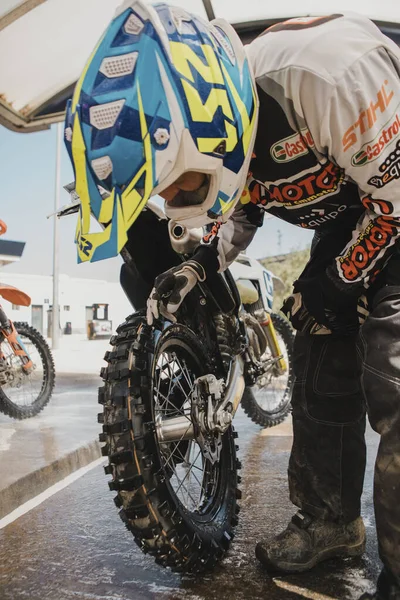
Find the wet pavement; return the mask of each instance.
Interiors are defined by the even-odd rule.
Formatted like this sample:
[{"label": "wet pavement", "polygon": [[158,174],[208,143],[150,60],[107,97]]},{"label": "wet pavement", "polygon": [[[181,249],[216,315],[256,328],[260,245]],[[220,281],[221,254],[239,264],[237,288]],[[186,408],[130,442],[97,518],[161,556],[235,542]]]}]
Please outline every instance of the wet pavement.
[{"label": "wet pavement", "polygon": [[22,421],[14,420],[0,413],[0,491],[21,478],[38,469],[50,464],[64,455],[98,438],[99,426],[96,419],[99,408],[97,401],[97,389],[101,382],[99,376],[86,374],[58,374],[53,395],[49,403],[39,415]]},{"label": "wet pavement", "polygon": [[277,534],[286,524],[293,512],[287,493],[286,470],[291,443],[290,422],[263,432],[240,411],[235,420],[239,435],[243,499],[237,535],[226,558],[214,572],[200,577],[182,577],[156,566],[152,559],[142,554],[120,520],[113,502],[113,493],[108,491],[107,480],[102,468],[98,467],[0,531],[0,600],[67,600],[71,599],[94,600],[218,600],[288,600],[302,598],[317,600],[334,600],[356,599],[366,590],[371,590],[380,568],[375,538],[372,502],[372,466],[377,446],[377,436],[368,431],[369,459],[363,505],[363,511],[368,537],[367,551],[363,558],[324,562],[309,573],[271,578],[259,566],[254,556],[254,542]]},{"label": "wet pavement", "polygon": [[97,418],[99,407],[97,401],[97,387],[102,384],[99,376],[100,368],[106,364],[103,359],[106,350],[110,348],[108,339],[88,340],[84,334],[62,335],[59,349],[52,351],[56,369],[56,383],[50,403],[36,416],[19,422],[0,413],[0,519],[10,511],[68,474],[100,456],[100,450],[97,442],[99,429]]},{"label": "wet pavement", "polygon": [[100,456],[100,449],[98,441],[99,426],[97,422],[99,407],[97,400],[97,389],[101,381],[98,375],[78,374],[57,374],[56,386],[49,404],[35,417],[19,421],[0,414],[0,519],[24,503],[42,492],[74,471],[86,465]]}]

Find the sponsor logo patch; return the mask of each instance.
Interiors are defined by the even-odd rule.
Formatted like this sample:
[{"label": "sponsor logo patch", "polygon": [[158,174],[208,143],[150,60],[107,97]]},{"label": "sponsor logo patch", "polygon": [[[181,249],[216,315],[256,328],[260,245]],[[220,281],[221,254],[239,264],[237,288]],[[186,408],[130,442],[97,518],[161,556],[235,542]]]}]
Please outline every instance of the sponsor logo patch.
[{"label": "sponsor logo patch", "polygon": [[361,111],[356,122],[351,125],[344,134],[342,140],[343,151],[345,152],[352,146],[357,143],[359,135],[362,135],[373,127],[378,117],[378,111],[382,114],[384,113],[394,97],[394,92],[388,89],[389,82],[386,79],[377,93],[376,98],[372,100],[367,108]]},{"label": "sponsor logo patch", "polygon": [[347,281],[354,281],[363,278],[364,274],[379,257],[384,254],[386,248],[393,244],[398,235],[400,227],[400,220],[387,216],[379,216],[375,220],[371,220],[366,228],[344,256],[337,259],[339,266],[339,271],[343,279]]},{"label": "sponsor logo patch", "polygon": [[221,226],[221,222],[215,222],[209,229],[208,234],[204,235],[201,241],[202,246],[203,245],[211,245],[213,241],[218,235],[219,230]]},{"label": "sponsor logo patch", "polygon": [[337,193],[340,189],[342,183],[344,179],[344,171],[329,161],[323,164],[319,164],[314,168],[297,175],[289,179],[275,182],[265,182],[264,184],[254,179],[248,182],[251,199],[254,204],[260,204],[269,208],[273,206],[285,206],[291,208],[313,202],[317,202],[324,196]]},{"label": "sponsor logo patch", "polygon": [[373,197],[369,195],[367,195],[362,198],[362,203],[366,209],[376,213],[380,213],[384,215],[388,215],[394,212],[393,204],[386,200],[371,198]]},{"label": "sponsor logo patch", "polygon": [[333,210],[328,213],[324,210],[318,209],[312,209],[310,214],[305,215],[298,217],[302,221],[299,225],[303,228],[315,228],[329,221],[334,220],[343,212],[347,209],[347,205],[342,205]]},{"label": "sponsor logo patch", "polygon": [[397,112],[394,117],[392,117],[379,132],[375,138],[361,147],[361,149],[352,156],[351,163],[354,166],[362,166],[375,160],[380,157],[382,153],[397,137],[400,131],[400,117]]},{"label": "sponsor logo patch", "polygon": [[379,166],[379,170],[383,175],[376,175],[372,177],[368,180],[368,184],[372,185],[377,188],[381,188],[393,181],[400,178],[400,141],[398,141],[394,150],[383,163]]},{"label": "sponsor logo patch", "polygon": [[303,129],[300,133],[296,133],[276,142],[270,149],[270,153],[274,161],[279,163],[292,161],[306,154],[309,150],[315,146],[311,134],[308,129]]}]

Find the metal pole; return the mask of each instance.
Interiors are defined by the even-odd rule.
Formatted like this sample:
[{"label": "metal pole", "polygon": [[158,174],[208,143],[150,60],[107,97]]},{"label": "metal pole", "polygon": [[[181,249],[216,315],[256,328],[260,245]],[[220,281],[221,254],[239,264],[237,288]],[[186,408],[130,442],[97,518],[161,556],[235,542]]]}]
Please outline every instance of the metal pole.
[{"label": "metal pole", "polygon": [[[60,333],[59,328],[59,273],[58,246],[59,242],[58,238],[59,228],[59,219],[55,216],[53,221],[54,225],[53,232],[53,288],[52,311],[52,349],[58,349]],[[63,124],[58,122],[57,127],[56,156],[55,181],[55,193],[54,206],[56,212],[59,207],[60,183],[61,151],[62,134]]]},{"label": "metal pole", "polygon": [[203,0],[203,4],[206,11],[207,17],[209,20],[210,21],[215,19],[215,15],[214,10],[212,4],[212,0]]}]

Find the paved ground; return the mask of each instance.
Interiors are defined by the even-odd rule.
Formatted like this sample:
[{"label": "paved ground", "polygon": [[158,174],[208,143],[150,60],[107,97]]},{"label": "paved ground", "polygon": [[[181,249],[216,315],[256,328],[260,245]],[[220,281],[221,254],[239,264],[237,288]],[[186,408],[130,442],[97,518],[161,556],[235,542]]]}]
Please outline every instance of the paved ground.
[{"label": "paved ground", "polygon": [[307,574],[271,579],[258,565],[254,557],[254,543],[261,538],[271,536],[280,531],[294,511],[287,498],[286,469],[291,442],[290,423],[262,432],[239,411],[236,421],[240,436],[240,457],[243,463],[242,500],[238,533],[227,558],[214,573],[198,578],[180,577],[156,566],[151,559],[141,554],[119,518],[101,468],[97,468],[0,531],[0,599],[5,600],[68,600],[72,599],[91,600],[248,600],[289,600],[308,597],[313,600],[342,600],[358,598],[363,591],[371,588],[379,570],[372,509],[372,462],[377,448],[377,436],[368,431],[369,463],[364,496],[363,511],[368,533],[368,548],[364,558],[337,562],[329,561]]},{"label": "paved ground", "polygon": [[100,407],[97,402],[97,389],[102,380],[96,375],[79,375],[58,374],[56,385],[51,401],[40,414],[35,417],[21,421],[14,420],[0,413],[0,518],[27,500],[33,497],[74,470],[92,461],[100,455],[97,441],[99,430],[97,415]]},{"label": "paved ground", "polygon": [[98,434],[97,415],[99,408],[97,404],[97,389],[101,382],[99,375],[101,366],[105,365],[103,358],[105,351],[110,348],[107,340],[98,340],[90,341],[83,335],[62,336],[59,350],[52,351],[56,368],[56,384],[53,395],[49,403],[40,414],[35,417],[21,421],[10,418],[0,413],[0,490],[33,471],[47,465],[79,447],[96,439]]},{"label": "paved ground", "polygon": [[35,417],[21,421],[15,420],[0,414],[0,489],[6,487],[21,477],[52,462],[67,453],[94,440],[97,436],[99,429],[97,422],[97,415],[99,408],[97,402],[97,388],[102,380],[92,375],[58,375],[56,387],[52,398],[49,404],[40,414]]},{"label": "paved ground", "polygon": [[105,351],[110,348],[108,339],[90,340],[84,335],[63,335],[60,341],[60,348],[52,351],[56,368],[56,384],[53,395],[49,403],[38,416],[22,421],[12,419],[0,413],[0,519],[11,510],[42,491],[70,473],[98,457],[100,452],[97,442],[99,428],[97,422],[99,407],[97,403],[97,389],[101,382],[99,375],[100,369],[105,364],[103,358]]}]

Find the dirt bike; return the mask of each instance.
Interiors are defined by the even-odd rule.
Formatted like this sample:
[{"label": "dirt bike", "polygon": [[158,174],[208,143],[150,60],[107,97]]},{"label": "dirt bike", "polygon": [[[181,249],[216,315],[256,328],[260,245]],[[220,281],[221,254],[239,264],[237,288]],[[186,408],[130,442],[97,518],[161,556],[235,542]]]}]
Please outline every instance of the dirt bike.
[{"label": "dirt bike", "polygon": [[280,424],[290,412],[290,404],[293,379],[291,359],[294,333],[287,319],[272,310],[274,286],[283,287],[283,282],[269,271],[258,261],[247,256],[241,254],[231,266],[230,270],[236,283],[245,313],[256,316],[259,320],[263,310],[269,314],[264,316],[267,320],[269,326],[263,328],[267,339],[267,346],[266,353],[262,357],[262,362],[268,361],[272,357],[277,357],[282,354],[284,361],[282,368],[272,368],[257,379],[255,385],[245,387],[241,401],[241,405],[245,412],[255,423],[264,427],[271,427]]},{"label": "dirt bike", "polygon": [[[55,380],[54,365],[50,349],[41,334],[34,328],[23,322],[12,322],[7,316],[4,310],[0,304],[0,411],[9,416],[18,419],[23,419],[34,416],[40,412],[50,400],[54,386]],[[29,306],[31,302],[30,297],[25,293],[10,285],[0,283],[0,296],[13,304],[23,306]],[[0,220],[0,235],[6,232],[6,225]]]},{"label": "dirt bike", "polygon": [[[281,421],[289,412],[292,381],[291,358],[293,334],[289,323],[280,316],[271,312],[271,275],[259,265],[257,270],[249,257],[241,256],[235,267],[237,285],[230,271],[210,276],[189,293],[176,314],[177,323],[160,318],[152,328],[147,324],[145,314],[146,302],[158,274],[188,258],[199,243],[199,233],[167,220],[159,207],[150,202],[129,230],[127,242],[122,251],[121,285],[136,312],[127,318],[110,341],[112,349],[105,354],[106,366],[100,371],[104,384],[99,390],[99,403],[104,406],[98,421],[104,426],[100,438],[103,455],[110,459],[104,471],[113,477],[108,486],[117,492],[115,503],[120,510],[120,515],[141,549],[154,557],[157,563],[178,572],[199,572],[212,567],[224,556],[233,537],[239,510],[236,500],[240,499],[236,437],[232,421],[240,402],[251,419],[263,426],[271,426]],[[73,202],[58,213],[59,217],[77,211],[80,202],[75,196]]]}]

